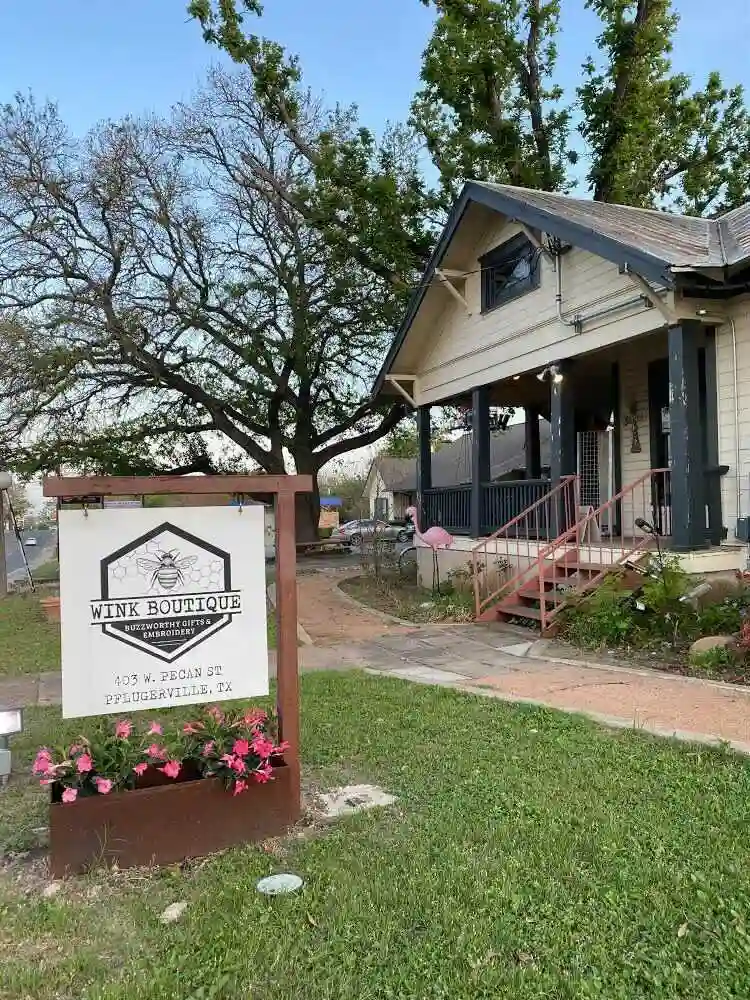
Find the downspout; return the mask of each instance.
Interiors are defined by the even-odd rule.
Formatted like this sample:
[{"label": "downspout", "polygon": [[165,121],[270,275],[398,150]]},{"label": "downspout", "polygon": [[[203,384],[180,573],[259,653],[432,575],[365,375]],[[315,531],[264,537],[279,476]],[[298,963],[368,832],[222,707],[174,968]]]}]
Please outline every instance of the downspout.
[{"label": "downspout", "polygon": [[562,254],[558,251],[555,255],[556,285],[556,301],[557,315],[560,322],[566,326],[576,328],[580,326],[579,319],[568,320],[563,314],[562,279]]}]

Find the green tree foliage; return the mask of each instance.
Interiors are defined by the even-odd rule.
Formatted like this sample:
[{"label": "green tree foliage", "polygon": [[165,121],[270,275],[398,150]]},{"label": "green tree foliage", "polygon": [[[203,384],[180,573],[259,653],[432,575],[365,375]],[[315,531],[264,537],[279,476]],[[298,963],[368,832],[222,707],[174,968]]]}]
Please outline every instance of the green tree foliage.
[{"label": "green tree foliage", "polygon": [[[250,73],[214,74],[207,89],[167,120],[108,122],[78,142],[69,135],[55,108],[20,99],[0,110],[0,228],[0,310],[6,318],[0,336],[4,364],[0,377],[0,447],[4,460],[27,473],[67,465],[89,472],[129,473],[229,471],[254,465],[276,475],[292,468],[313,475],[338,455],[376,442],[401,420],[405,404],[374,404],[369,390],[403,304],[403,293],[386,274],[348,259],[292,202],[320,189],[310,162],[261,105]],[[300,95],[296,108],[296,135],[313,144],[324,131],[344,147],[353,135],[349,118]],[[373,162],[389,161],[394,184],[415,169],[408,140],[391,133],[381,145],[367,147]],[[298,509],[303,537],[317,532],[317,493]]]},{"label": "green tree foliage", "polygon": [[[437,20],[423,57],[420,88],[412,107],[411,123],[423,139],[441,178],[435,195],[424,189],[415,178],[408,190],[408,211],[420,210],[422,219],[435,219],[438,206],[445,207],[467,177],[564,192],[584,180],[572,165],[586,161],[585,185],[594,199],[710,216],[746,200],[750,186],[750,120],[742,86],[726,86],[717,72],[696,88],[688,75],[673,72],[670,55],[679,20],[670,0],[586,0],[586,6],[598,16],[602,27],[582,68],[582,81],[574,93],[564,93],[556,79],[558,34],[564,27],[565,8],[556,0],[412,0],[433,8]],[[206,39],[224,48],[236,61],[248,64],[264,88],[264,95],[281,125],[293,130],[295,107],[292,92],[301,79],[301,67],[278,44],[246,31],[242,16],[260,17],[263,6],[256,0],[193,0],[189,11],[201,21]],[[352,222],[375,203],[380,181],[375,173],[351,169],[359,144],[372,138],[366,129],[349,146],[312,151],[318,178],[335,191],[336,207],[351,206]],[[412,229],[407,239],[398,237],[390,214],[355,242],[360,261],[371,257],[370,249],[389,247],[401,262],[423,260],[422,231]],[[352,249],[345,234],[338,234],[342,249]],[[320,224],[330,229],[330,217],[323,213]],[[370,264],[381,262],[376,252]]]},{"label": "green tree foliage", "polygon": [[555,191],[565,186],[566,168],[573,155],[567,149],[570,115],[561,105],[562,89],[552,80],[558,53],[555,42],[559,24],[559,1],[528,0],[420,0],[427,6],[434,6],[438,15],[432,37],[423,56],[421,76],[423,85],[413,102],[412,117],[439,171],[443,193],[452,199],[466,178],[486,180]]},{"label": "green tree foliage", "polygon": [[584,82],[577,91],[583,117],[579,131],[588,144],[590,165],[588,179],[594,199],[646,207],[666,205],[688,214],[714,214],[747,200],[750,177],[750,121],[742,86],[726,87],[718,73],[711,73],[704,87],[693,91],[690,76],[673,72],[669,56],[679,20],[668,0],[587,0],[587,6],[597,14],[604,28],[597,39],[597,54],[588,58],[584,66]]}]

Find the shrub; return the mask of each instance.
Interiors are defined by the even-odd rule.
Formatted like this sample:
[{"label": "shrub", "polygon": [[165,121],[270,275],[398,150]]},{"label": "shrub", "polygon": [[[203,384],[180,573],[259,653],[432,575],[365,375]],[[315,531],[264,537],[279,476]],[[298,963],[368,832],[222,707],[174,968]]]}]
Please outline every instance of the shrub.
[{"label": "shrub", "polygon": [[708,605],[698,612],[697,619],[698,632],[702,635],[710,635],[733,634],[741,630],[743,609],[735,599],[727,599],[719,603]]},{"label": "shrub", "polygon": [[690,654],[689,660],[691,665],[709,674],[720,674],[728,667],[735,665],[735,658],[731,650],[726,647],[714,647],[716,648]]},{"label": "shrub", "polygon": [[566,613],[563,626],[566,637],[572,642],[583,647],[596,648],[607,645],[613,646],[622,645],[628,639],[633,639],[639,628],[635,619],[631,591],[620,589],[618,579],[606,577],[599,587],[586,596]]}]

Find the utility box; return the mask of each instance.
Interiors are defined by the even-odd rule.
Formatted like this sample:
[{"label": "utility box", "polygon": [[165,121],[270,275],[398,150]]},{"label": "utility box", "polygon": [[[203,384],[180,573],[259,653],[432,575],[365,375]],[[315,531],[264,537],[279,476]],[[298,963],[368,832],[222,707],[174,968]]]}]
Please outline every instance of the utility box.
[{"label": "utility box", "polygon": [[735,532],[736,538],[740,541],[750,543],[750,517],[743,517],[737,518]]}]

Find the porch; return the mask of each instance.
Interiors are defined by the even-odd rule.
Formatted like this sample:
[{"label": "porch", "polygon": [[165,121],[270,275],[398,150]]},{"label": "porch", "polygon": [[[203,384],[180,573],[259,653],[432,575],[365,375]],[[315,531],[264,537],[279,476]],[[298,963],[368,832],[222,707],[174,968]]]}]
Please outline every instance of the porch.
[{"label": "porch", "polygon": [[[683,553],[718,546],[728,536],[722,512],[721,479],[728,467],[719,465],[715,332],[697,322],[687,320],[666,330],[662,328],[621,343],[484,386],[440,403],[468,409],[471,429],[466,441],[471,453],[471,483],[447,488],[434,488],[431,483],[430,406],[418,407],[419,446],[418,485],[424,526],[439,525],[455,536],[483,540],[514,523],[516,535],[550,543],[580,518],[594,513],[588,527],[600,543],[621,545],[644,536],[639,521],[655,527],[668,546]],[[488,471],[492,410],[496,407],[523,409],[525,425],[525,476],[515,481],[492,482]],[[539,420],[549,421],[551,445],[549,477],[541,473]],[[576,478],[575,495],[567,497],[568,510],[548,497],[568,477]],[[520,519],[530,509],[534,516]]]}]

